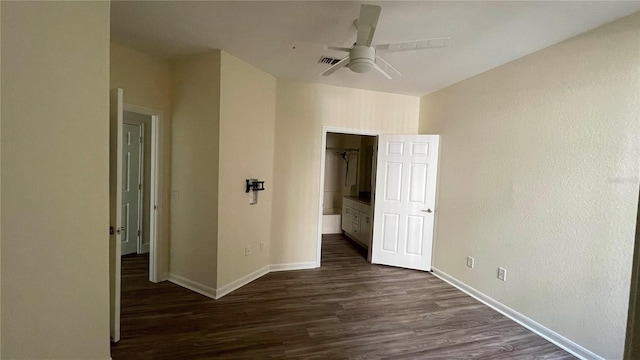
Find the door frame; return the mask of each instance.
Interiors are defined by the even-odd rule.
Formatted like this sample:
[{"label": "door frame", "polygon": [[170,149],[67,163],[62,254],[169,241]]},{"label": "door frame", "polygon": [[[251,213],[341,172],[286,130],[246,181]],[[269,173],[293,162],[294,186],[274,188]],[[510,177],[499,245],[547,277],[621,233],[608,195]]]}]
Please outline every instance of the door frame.
[{"label": "door frame", "polygon": [[[318,207],[317,240],[316,267],[320,267],[321,265],[322,228],[323,214],[324,189],[324,185],[326,153],[326,143],[327,133],[338,133],[352,135],[375,136],[377,141],[377,136],[383,133],[373,130],[347,128],[328,126],[323,126],[322,131],[320,158],[320,184],[318,194],[318,199],[319,209]],[[372,209],[375,209],[375,203],[372,195]],[[369,249],[368,260],[371,256],[371,246]],[[376,155],[374,158],[378,155],[375,150]]]},{"label": "door frame", "polygon": [[163,142],[164,132],[164,114],[162,111],[141,106],[125,103],[123,111],[126,111],[146,115],[151,117],[150,142],[151,140],[150,168],[149,179],[150,189],[150,194],[149,199],[146,199],[146,204],[149,210],[150,221],[149,238],[150,242],[149,281],[157,283],[168,279],[168,269],[159,262],[163,258],[168,259],[168,244],[161,243],[163,238],[162,225],[166,220],[162,216],[164,205],[162,200],[163,178],[163,162],[164,146]]}]

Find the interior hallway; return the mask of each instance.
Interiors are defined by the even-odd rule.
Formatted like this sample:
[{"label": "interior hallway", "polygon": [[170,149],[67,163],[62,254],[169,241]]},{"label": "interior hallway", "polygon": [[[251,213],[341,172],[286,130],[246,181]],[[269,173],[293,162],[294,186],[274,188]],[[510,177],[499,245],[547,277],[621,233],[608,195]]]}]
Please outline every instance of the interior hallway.
[{"label": "interior hallway", "polygon": [[341,235],[325,235],[323,239],[322,267],[318,269],[270,273],[216,301],[168,282],[154,284],[148,281],[148,254],[122,257],[122,340],[111,347],[113,359],[301,359],[448,359],[471,358],[510,359],[574,359],[571,355],[451,286],[429,273],[368,264],[363,250]]}]

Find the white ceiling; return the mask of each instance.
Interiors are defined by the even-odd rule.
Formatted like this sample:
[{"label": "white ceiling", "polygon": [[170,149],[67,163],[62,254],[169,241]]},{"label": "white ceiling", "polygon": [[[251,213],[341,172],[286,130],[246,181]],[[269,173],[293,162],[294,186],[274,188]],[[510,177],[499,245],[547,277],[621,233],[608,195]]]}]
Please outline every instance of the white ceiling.
[{"label": "white ceiling", "polygon": [[344,58],[345,53],[324,49],[323,45],[350,46],[355,40],[356,30],[352,23],[358,16],[361,2],[293,1],[271,2],[264,1],[190,2],[179,1],[153,2],[147,1],[127,2],[113,1],[111,5],[111,30],[113,40],[169,60],[211,49],[222,49],[251,64],[277,77],[349,87],[412,95],[423,95],[483,72],[581,33],[640,10],[640,1],[624,2],[609,1],[603,2],[448,2],[414,1],[364,2],[381,5],[382,11],[374,38],[374,44],[449,36],[452,40],[449,48],[385,54],[384,58],[401,72],[402,76],[389,80],[374,71],[363,74],[356,74],[345,68],[328,77],[315,77],[329,66],[317,62],[322,55]]}]

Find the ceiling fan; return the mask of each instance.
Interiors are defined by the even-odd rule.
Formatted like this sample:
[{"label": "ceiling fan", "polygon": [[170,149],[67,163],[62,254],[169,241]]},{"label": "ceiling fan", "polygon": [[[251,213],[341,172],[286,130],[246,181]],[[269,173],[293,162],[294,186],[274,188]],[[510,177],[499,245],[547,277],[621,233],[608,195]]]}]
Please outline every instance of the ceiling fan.
[{"label": "ceiling fan", "polygon": [[354,23],[357,29],[357,36],[356,41],[351,48],[329,46],[325,46],[326,49],[348,52],[349,55],[337,62],[319,75],[326,76],[330,75],[342,67],[347,67],[352,71],[358,73],[364,73],[369,71],[375,69],[390,80],[392,75],[397,76],[402,75],[396,69],[378,55],[378,53],[384,53],[419,50],[434,48],[443,48],[449,46],[450,38],[446,37],[417,40],[385,44],[372,45],[373,38],[377,25],[381,10],[381,6],[362,4],[360,10],[360,16]]}]

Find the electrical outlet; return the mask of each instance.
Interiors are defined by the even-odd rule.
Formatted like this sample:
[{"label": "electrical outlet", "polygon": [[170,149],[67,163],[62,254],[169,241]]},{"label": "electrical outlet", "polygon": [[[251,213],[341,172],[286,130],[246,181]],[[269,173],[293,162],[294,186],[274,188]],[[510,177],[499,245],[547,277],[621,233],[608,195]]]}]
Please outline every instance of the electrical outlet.
[{"label": "electrical outlet", "polygon": [[260,251],[263,251],[265,247],[265,243],[263,242],[261,242],[260,245]]},{"label": "electrical outlet", "polygon": [[507,272],[506,269],[499,267],[498,270],[498,279],[503,280],[501,281],[506,281],[506,276]]},{"label": "electrical outlet", "polygon": [[250,246],[246,246],[245,249],[245,256],[249,256],[251,253],[251,248]]},{"label": "electrical outlet", "polygon": [[474,268],[474,258],[469,256],[467,258],[467,263],[466,261],[467,267],[471,268]]}]

